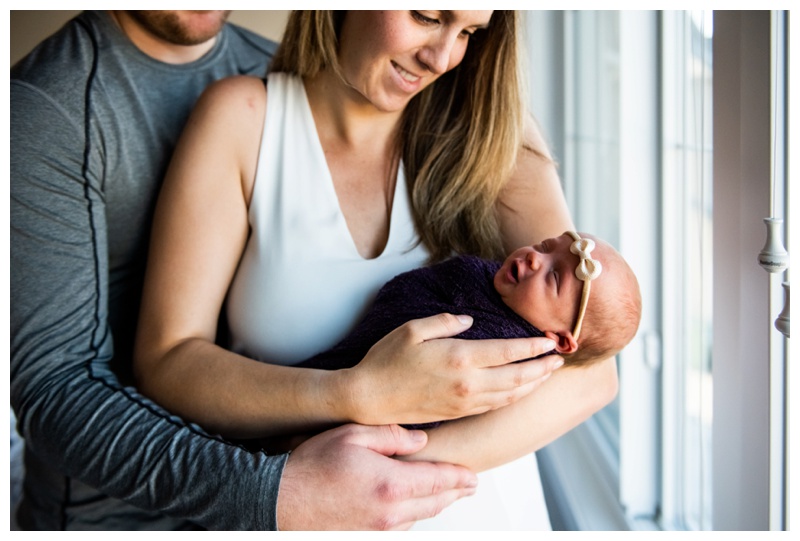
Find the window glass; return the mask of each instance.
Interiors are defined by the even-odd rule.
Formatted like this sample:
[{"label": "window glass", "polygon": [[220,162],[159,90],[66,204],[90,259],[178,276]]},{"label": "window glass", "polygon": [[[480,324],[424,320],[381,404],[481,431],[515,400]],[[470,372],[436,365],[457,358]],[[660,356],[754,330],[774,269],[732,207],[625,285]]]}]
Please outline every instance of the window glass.
[{"label": "window glass", "polygon": [[663,15],[663,87],[663,232],[664,290],[675,293],[664,297],[663,315],[664,335],[664,455],[664,521],[671,527],[695,530],[711,529],[711,427],[712,417],[711,344],[713,282],[712,277],[712,102],[712,25],[711,12],[666,11]]},{"label": "window glass", "polygon": [[[617,482],[614,488],[630,528],[711,529],[711,416],[712,392],[710,367],[712,286],[711,237],[712,105],[711,12],[670,11],[664,12],[565,11],[561,12],[530,12],[527,16],[531,65],[532,108],[550,139],[576,226],[606,239],[624,252],[637,242],[653,251],[644,263],[643,298],[648,315],[636,340],[624,353],[637,358],[620,359],[643,366],[620,374],[621,396],[586,423],[581,441],[592,441],[597,455],[612,455],[605,461]],[[637,137],[653,141],[643,152],[637,152]],[[643,200],[629,204],[632,187]],[[624,392],[636,385],[647,390],[638,394]],[[638,225],[643,231],[630,233]]]}]

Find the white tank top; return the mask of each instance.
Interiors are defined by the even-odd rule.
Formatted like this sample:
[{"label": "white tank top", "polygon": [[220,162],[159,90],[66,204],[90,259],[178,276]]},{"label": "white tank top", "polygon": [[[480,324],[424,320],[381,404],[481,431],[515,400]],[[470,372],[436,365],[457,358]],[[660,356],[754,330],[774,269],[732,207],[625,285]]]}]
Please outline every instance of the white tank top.
[{"label": "white tank top", "polygon": [[[397,274],[422,265],[429,255],[416,241],[402,164],[398,172],[387,245],[380,257],[367,261],[358,253],[341,212],[301,79],[277,72],[269,75],[265,124],[249,217],[251,235],[229,292],[227,310],[234,350],[252,358],[279,364],[294,364],[334,345],[358,322],[381,286]],[[472,497],[461,499],[434,518],[417,522],[414,530],[546,530],[550,528],[535,456],[530,455],[481,474],[479,489]]]},{"label": "white tank top", "polygon": [[429,253],[419,244],[413,224],[403,167],[399,167],[391,214],[389,237],[383,253],[375,259],[364,259],[357,250],[342,213],[301,79],[284,73],[273,73],[268,76],[266,118],[249,214],[250,237],[228,295],[227,312],[234,350],[252,358],[278,364],[294,364],[332,346],[344,337],[361,318],[381,286],[395,275],[423,265]]}]

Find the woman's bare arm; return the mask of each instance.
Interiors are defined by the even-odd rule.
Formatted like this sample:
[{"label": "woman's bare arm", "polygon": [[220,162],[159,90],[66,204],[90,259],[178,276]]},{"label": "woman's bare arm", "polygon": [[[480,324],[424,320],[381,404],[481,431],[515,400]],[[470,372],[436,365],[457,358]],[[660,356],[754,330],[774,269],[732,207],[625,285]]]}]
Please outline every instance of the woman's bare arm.
[{"label": "woman's bare arm", "polygon": [[615,361],[611,358],[586,367],[576,368],[569,367],[556,370],[551,377],[533,392],[514,404],[480,415],[447,422],[434,429],[429,430],[429,443],[420,451],[402,459],[452,463],[465,466],[476,473],[504,464],[541,448],[581,423],[616,397],[618,382]]},{"label": "woman's bare arm", "polygon": [[288,426],[314,426],[327,420],[323,415],[337,415],[321,403],[325,400],[308,389],[328,389],[322,380],[328,376],[314,371],[302,372],[255,362],[215,346],[214,341],[220,309],[248,237],[246,181],[253,178],[266,103],[263,83],[256,79],[243,77],[216,83],[204,94],[190,118],[175,153],[161,192],[155,215],[133,367],[142,391],[170,410],[213,431],[236,437],[259,436],[267,419],[263,412],[270,412],[276,431]]},{"label": "woman's bare arm", "polygon": [[[618,383],[615,358],[608,358],[586,367],[558,369],[532,393],[514,404],[480,415],[449,422],[429,431],[429,444],[421,451],[407,458],[448,462],[467,466],[474,471],[481,471],[504,463],[539,449],[579,424],[613,400],[618,390]],[[516,173],[503,194],[499,209],[506,250],[510,251],[521,246],[559,235],[569,229],[574,229],[555,167],[538,130],[531,124],[528,131],[529,142],[540,152],[523,151],[518,161]]]},{"label": "woman's bare arm", "polygon": [[505,250],[508,254],[521,246],[539,242],[545,239],[559,236],[567,230],[575,227],[569,212],[555,164],[540,132],[531,118],[526,129],[526,137],[528,148],[521,150],[518,156],[515,172],[501,194],[498,209]]}]

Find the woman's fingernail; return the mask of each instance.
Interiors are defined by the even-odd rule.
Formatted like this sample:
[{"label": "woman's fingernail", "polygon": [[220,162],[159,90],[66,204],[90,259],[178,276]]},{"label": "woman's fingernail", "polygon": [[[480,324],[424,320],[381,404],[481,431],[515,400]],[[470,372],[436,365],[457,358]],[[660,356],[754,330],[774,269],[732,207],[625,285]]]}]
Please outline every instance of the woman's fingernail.
[{"label": "woman's fingernail", "polygon": [[458,315],[457,318],[459,322],[465,325],[471,324],[473,320],[472,316],[466,315]]},{"label": "woman's fingernail", "polygon": [[545,351],[550,351],[556,348],[556,344],[553,340],[548,340],[544,342],[544,345]]},{"label": "woman's fingernail", "polygon": [[555,370],[559,368],[564,365],[564,360],[559,358],[559,359],[556,360],[553,365],[553,370]]}]

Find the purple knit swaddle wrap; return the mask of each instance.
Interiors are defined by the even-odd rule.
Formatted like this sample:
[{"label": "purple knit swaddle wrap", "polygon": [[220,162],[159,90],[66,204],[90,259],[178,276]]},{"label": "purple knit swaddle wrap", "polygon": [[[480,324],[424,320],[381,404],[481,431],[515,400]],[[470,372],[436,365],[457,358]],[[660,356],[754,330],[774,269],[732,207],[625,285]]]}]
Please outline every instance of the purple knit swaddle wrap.
[{"label": "purple knit swaddle wrap", "polygon": [[[500,267],[500,263],[471,256],[461,256],[431,266],[413,270],[399,275],[390,281],[380,290],[370,311],[349,335],[334,347],[298,364],[303,367],[333,370],[352,367],[363,359],[371,347],[387,334],[407,321],[443,313],[472,316],[475,322],[469,329],[456,337],[462,339],[519,338],[544,336],[541,331],[527,322],[505,305],[493,286],[494,275]],[[403,425],[410,428],[431,428],[439,423],[427,423],[423,425]]]}]

